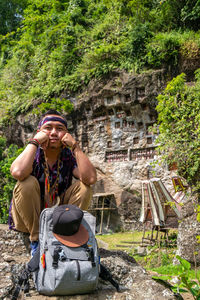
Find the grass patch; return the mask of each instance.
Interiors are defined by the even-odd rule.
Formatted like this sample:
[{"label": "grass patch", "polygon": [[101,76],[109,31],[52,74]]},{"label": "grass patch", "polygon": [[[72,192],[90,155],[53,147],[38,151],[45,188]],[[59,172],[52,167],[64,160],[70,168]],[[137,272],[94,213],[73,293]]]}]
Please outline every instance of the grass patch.
[{"label": "grass patch", "polygon": [[[97,235],[97,239],[101,241],[106,244],[108,250],[121,250],[127,253],[131,256],[133,256],[138,263],[147,270],[155,270],[157,273],[156,268],[163,268],[161,267],[172,265],[173,259],[177,248],[171,247],[173,248],[167,248],[163,246],[158,247],[158,245],[146,247],[147,255],[141,256],[137,254],[137,249],[140,244],[141,246],[143,233],[142,231],[135,231],[133,232],[122,232],[111,234],[101,235]],[[173,237],[175,230],[171,230],[169,233],[169,237]],[[145,235],[152,234],[149,230]]]},{"label": "grass patch", "polygon": [[[102,235],[97,235],[97,239],[101,240],[102,241],[108,245],[108,249],[111,250],[125,250],[129,251],[135,247],[137,247],[142,240],[142,232],[122,232],[118,233]],[[133,244],[137,242],[139,244]]]}]

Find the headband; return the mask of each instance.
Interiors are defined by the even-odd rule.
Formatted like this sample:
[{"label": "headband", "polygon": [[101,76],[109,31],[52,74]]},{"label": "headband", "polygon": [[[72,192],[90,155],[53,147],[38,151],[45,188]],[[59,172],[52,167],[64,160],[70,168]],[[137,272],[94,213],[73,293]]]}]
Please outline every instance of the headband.
[{"label": "headband", "polygon": [[66,129],[67,127],[67,122],[62,118],[61,117],[49,116],[50,117],[46,117],[40,121],[38,125],[38,129],[42,128],[40,127],[42,126],[46,123],[50,121],[57,121],[65,125]]}]

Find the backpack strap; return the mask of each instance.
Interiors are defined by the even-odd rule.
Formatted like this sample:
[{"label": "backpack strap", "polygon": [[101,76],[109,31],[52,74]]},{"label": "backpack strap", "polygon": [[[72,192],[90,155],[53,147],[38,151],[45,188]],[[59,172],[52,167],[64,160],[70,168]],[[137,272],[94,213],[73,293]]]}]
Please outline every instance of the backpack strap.
[{"label": "backpack strap", "polygon": [[36,250],[36,251],[31,259],[28,263],[27,266],[27,270],[28,268],[29,272],[34,272],[38,270],[39,269],[40,255],[40,246],[39,244]]},{"label": "backpack strap", "polygon": [[18,279],[18,282],[16,288],[15,288],[11,299],[13,300],[17,300],[22,289],[24,290],[24,293],[28,293],[30,288],[29,281],[30,277],[32,272],[36,271],[39,267],[40,252],[39,245],[34,255],[28,263],[24,270],[21,273]]},{"label": "backpack strap", "polygon": [[120,288],[118,283],[113,279],[112,275],[109,271],[104,265],[100,264],[100,270],[99,277],[104,280],[107,281],[108,281],[115,287],[118,292],[120,292]]},{"label": "backpack strap", "polygon": [[14,291],[11,299],[13,300],[17,300],[23,285],[24,285],[24,292],[27,293],[29,292],[29,282],[30,274],[31,274],[27,268],[25,268],[22,272],[18,279],[18,282],[16,287]]}]

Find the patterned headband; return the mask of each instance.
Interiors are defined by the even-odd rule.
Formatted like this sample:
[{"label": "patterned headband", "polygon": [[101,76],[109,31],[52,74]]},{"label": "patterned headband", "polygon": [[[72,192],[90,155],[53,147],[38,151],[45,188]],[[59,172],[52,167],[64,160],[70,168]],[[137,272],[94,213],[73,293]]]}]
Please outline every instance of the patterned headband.
[{"label": "patterned headband", "polygon": [[62,118],[61,117],[49,116],[50,117],[46,117],[40,121],[38,125],[38,129],[42,128],[40,127],[42,126],[46,123],[50,121],[57,121],[65,125],[66,129],[67,127],[67,122]]}]

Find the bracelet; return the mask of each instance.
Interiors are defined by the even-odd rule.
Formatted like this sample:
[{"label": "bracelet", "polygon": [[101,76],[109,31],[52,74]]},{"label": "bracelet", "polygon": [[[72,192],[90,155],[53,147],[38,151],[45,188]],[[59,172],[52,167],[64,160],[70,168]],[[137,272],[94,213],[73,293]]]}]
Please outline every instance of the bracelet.
[{"label": "bracelet", "polygon": [[39,145],[33,141],[29,141],[28,144],[32,144],[36,146],[38,149]]},{"label": "bracelet", "polygon": [[35,141],[39,144],[37,145],[40,145],[40,143],[37,139],[33,138],[32,140],[31,138],[31,141]]},{"label": "bracelet", "polygon": [[38,140],[36,139],[30,139],[28,142],[28,144],[33,144],[34,145],[38,148],[40,144]]}]

